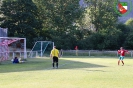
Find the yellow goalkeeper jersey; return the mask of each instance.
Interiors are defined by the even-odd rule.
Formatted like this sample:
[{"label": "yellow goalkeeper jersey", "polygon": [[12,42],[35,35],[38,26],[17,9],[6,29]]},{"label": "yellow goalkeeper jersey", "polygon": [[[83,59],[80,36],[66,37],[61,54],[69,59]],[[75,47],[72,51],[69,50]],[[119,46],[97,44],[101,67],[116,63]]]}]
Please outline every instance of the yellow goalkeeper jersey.
[{"label": "yellow goalkeeper jersey", "polygon": [[59,51],[58,50],[54,48],[51,52],[52,57],[57,56],[55,57],[59,57]]}]

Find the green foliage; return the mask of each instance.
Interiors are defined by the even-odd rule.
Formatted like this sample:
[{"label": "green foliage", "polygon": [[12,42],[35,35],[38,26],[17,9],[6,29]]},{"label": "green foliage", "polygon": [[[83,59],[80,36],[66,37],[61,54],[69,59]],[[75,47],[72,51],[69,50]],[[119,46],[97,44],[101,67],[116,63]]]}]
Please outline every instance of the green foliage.
[{"label": "green foliage", "polygon": [[124,38],[126,38],[124,44],[125,47],[129,49],[133,49],[132,46],[133,48],[133,32],[132,34],[133,30],[133,18],[130,18],[130,19],[126,21],[125,26],[126,24],[126,32],[122,32],[125,33],[126,37]]},{"label": "green foliage", "polygon": [[69,30],[74,26],[73,23],[77,23],[76,22],[80,17],[82,14],[82,10],[79,5],[79,1],[78,3],[79,0],[41,0],[37,1],[39,0],[34,0],[37,4],[37,5],[42,7],[43,10],[41,10],[41,13],[44,13],[41,15],[43,15],[42,17],[46,18],[44,19],[44,23],[46,23],[49,25],[45,26],[47,25],[43,25],[50,29],[57,30],[63,32],[65,32]]},{"label": "green foliage", "polygon": [[114,7],[113,4],[114,4],[112,0],[100,1],[102,0],[85,0],[87,1],[89,5],[88,10],[89,8],[89,13],[91,21],[91,23],[95,25],[96,31],[99,31],[103,29],[107,29],[114,28],[114,26],[117,21],[119,15],[114,11]]},{"label": "green foliage", "polygon": [[87,49],[98,50],[96,49],[100,50],[109,49],[114,50],[118,48],[119,46],[119,40],[121,32],[120,30],[113,29],[112,28],[110,32],[109,30],[107,34],[107,32],[102,32],[104,31],[100,32],[94,33],[89,36],[85,39],[80,42],[79,45],[81,47],[84,49],[89,50]]},{"label": "green foliage", "polygon": [[48,30],[48,33],[52,33],[51,34],[49,38],[52,42],[53,40],[55,44],[58,48],[59,49],[74,49],[74,47],[76,43],[76,37],[72,35],[76,35],[73,33],[74,34],[70,33],[65,32],[67,33],[61,33],[57,31],[52,30]]},{"label": "green foliage", "polygon": [[25,37],[27,38],[27,42],[28,44],[26,45],[31,46],[32,44],[32,40],[38,36],[39,36],[41,31],[42,25],[41,21],[38,17],[39,13],[38,15],[38,9],[34,3],[33,4],[32,0],[3,0],[3,3],[0,10],[1,10],[1,14],[4,16],[2,18],[4,22],[1,25],[1,27],[8,28],[8,36],[11,37]]},{"label": "green foliage", "polygon": [[99,49],[103,49],[103,44],[102,44],[104,40],[104,36],[99,33],[95,33],[88,37],[89,38],[85,41],[89,41],[88,42],[89,49],[94,49],[92,50]]},{"label": "green foliage", "polygon": [[125,23],[130,30],[133,31],[133,18],[131,18],[127,20],[126,23]]},{"label": "green foliage", "polygon": [[133,49],[133,33],[130,33],[127,37],[125,42],[124,45],[127,49]]},{"label": "green foliage", "polygon": [[0,26],[8,28],[8,36],[11,37],[26,37],[27,39],[27,46],[31,48],[36,41],[53,41],[58,48],[59,49],[73,49],[77,45],[79,49],[86,49],[84,50],[93,49],[97,49],[102,50],[107,49],[114,50],[121,46],[125,47],[129,49],[132,49],[132,45],[133,19],[129,19],[125,24],[116,22],[118,21],[119,14],[115,13],[113,5],[114,0],[113,1],[109,0],[86,0],[88,4],[87,8],[80,7],[79,2],[79,0],[32,0],[19,0],[3,0],[2,7],[1,5],[0,12]]},{"label": "green foliage", "polygon": [[129,33],[130,33],[130,29],[124,24],[123,23],[119,23],[117,26],[117,30],[118,28],[121,32],[119,35],[119,41],[118,42],[119,46],[123,46],[124,48],[124,44],[126,40]]},{"label": "green foliage", "polygon": [[44,22],[43,27],[43,33],[42,31],[41,35],[44,39],[53,41],[57,47],[61,49],[61,48],[66,49],[74,49],[75,44],[76,46],[76,41],[83,38],[83,34],[81,34],[77,25],[76,25],[78,21],[83,14],[83,10],[79,5],[79,0],[38,0],[34,0],[34,1],[38,7],[41,7],[40,10],[41,13],[40,18],[44,19],[43,22]]}]

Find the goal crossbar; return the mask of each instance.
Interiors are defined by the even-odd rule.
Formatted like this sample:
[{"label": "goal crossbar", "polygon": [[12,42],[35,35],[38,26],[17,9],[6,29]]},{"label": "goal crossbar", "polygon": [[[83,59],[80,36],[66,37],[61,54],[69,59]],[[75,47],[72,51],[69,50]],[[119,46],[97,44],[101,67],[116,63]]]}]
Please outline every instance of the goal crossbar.
[{"label": "goal crossbar", "polygon": [[23,40],[22,39],[24,40],[24,52],[23,50],[24,54],[24,58],[27,58],[26,47],[26,38],[21,38],[13,37],[0,37],[0,53],[1,51],[0,56],[0,58],[3,62],[3,60],[7,60],[9,57],[9,51],[10,53],[9,48],[9,44],[13,44],[11,43],[15,42],[19,40]]}]

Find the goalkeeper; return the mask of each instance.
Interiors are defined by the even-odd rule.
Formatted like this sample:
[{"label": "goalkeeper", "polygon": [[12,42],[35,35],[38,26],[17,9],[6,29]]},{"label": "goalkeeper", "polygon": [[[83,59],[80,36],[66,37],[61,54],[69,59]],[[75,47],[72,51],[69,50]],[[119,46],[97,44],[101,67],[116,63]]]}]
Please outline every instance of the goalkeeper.
[{"label": "goalkeeper", "polygon": [[58,68],[58,63],[59,53],[58,48],[57,50],[55,45],[54,47],[51,51],[50,56],[53,60],[52,64],[53,66],[53,68],[55,68],[55,64],[53,63],[56,63],[56,68]]}]

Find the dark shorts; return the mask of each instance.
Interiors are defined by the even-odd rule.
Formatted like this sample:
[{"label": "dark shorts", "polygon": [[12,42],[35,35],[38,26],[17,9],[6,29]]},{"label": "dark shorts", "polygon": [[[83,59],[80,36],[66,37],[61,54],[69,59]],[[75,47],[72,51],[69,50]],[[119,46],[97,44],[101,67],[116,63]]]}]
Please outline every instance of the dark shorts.
[{"label": "dark shorts", "polygon": [[57,64],[58,60],[58,57],[55,57],[54,55],[53,59],[53,63],[56,62]]}]

